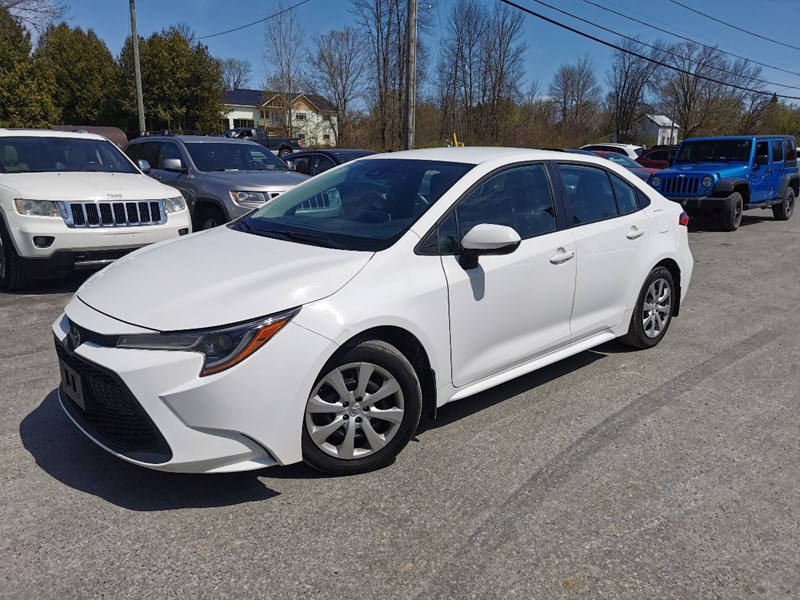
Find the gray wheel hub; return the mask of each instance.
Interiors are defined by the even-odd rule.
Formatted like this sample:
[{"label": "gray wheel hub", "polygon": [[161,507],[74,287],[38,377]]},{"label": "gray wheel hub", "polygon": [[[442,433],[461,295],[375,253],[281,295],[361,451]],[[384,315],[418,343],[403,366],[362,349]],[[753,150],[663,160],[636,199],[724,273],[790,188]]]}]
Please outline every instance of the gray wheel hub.
[{"label": "gray wheel hub", "polygon": [[305,426],[310,438],[317,448],[329,455],[344,460],[360,459],[376,453],[386,446],[396,434],[403,422],[405,405],[402,391],[396,378],[386,370],[372,363],[358,362],[340,366],[326,374],[313,391],[307,403],[305,414]]},{"label": "gray wheel hub", "polygon": [[671,317],[671,287],[668,281],[663,278],[658,278],[649,286],[645,297],[643,307],[642,322],[643,330],[646,336],[651,339],[657,338],[664,332]]}]

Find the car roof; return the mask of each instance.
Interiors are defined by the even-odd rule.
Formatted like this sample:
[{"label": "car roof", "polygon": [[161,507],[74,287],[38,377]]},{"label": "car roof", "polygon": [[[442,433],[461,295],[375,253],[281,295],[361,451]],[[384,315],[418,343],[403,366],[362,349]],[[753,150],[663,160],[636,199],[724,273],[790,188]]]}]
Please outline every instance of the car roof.
[{"label": "car roof", "polygon": [[642,146],[635,145],[631,144],[615,143],[611,142],[601,142],[597,143],[587,144],[581,147],[582,148],[592,147],[599,146],[603,146],[620,148],[631,149],[635,149],[642,148]]},{"label": "car roof", "polygon": [[[503,158],[518,158],[524,160],[565,160],[564,152],[534,149],[494,147],[444,147],[403,151],[377,154],[367,156],[362,160],[402,159],[425,160],[471,164],[475,165]],[[576,157],[583,156],[576,153]]]},{"label": "car roof", "polygon": [[264,148],[260,144],[248,140],[236,138],[227,138],[214,136],[192,135],[183,135],[179,136],[171,135],[153,135],[139,137],[134,139],[129,143],[144,143],[148,141],[158,141],[177,140],[189,143],[223,143],[227,144],[234,143],[239,143],[255,145]]},{"label": "car roof", "polygon": [[776,134],[774,135],[751,135],[729,136],[714,136],[691,138],[683,140],[683,142],[706,141],[727,140],[750,140],[754,139],[758,140],[773,139],[795,139],[796,136],[784,134]]},{"label": "car roof", "polygon": [[87,139],[109,141],[101,135],[84,132],[76,131],[58,131],[47,129],[28,129],[0,128],[0,137],[27,137],[36,138],[49,137],[64,138]]}]

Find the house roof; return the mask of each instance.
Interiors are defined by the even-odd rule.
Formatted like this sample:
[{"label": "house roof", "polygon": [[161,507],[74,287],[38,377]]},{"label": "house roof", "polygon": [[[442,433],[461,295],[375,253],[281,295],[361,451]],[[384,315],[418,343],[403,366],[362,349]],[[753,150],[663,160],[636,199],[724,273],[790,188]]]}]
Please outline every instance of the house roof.
[{"label": "house roof", "polygon": [[[230,90],[226,92],[225,104],[229,105],[250,106],[261,106],[272,100],[277,94],[276,92],[248,89],[238,89],[236,90]],[[323,96],[317,94],[299,93],[292,93],[293,101],[302,96],[316,108],[321,112],[336,112],[335,106]]]},{"label": "house roof", "polygon": [[648,114],[643,115],[654,123],[659,127],[673,127],[679,130],[680,126],[665,115],[657,115]]}]

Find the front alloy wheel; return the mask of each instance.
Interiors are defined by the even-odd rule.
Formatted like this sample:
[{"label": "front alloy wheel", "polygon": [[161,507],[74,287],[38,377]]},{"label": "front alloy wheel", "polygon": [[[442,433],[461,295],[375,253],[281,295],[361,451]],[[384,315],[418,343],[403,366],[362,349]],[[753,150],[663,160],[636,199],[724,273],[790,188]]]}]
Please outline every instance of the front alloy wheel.
[{"label": "front alloy wheel", "polygon": [[389,463],[407,443],[415,431],[421,412],[421,389],[415,371],[404,355],[392,346],[378,340],[370,340],[356,346],[324,369],[306,404],[303,432],[303,449],[305,461],[317,469],[334,474],[351,474],[379,468]]}]

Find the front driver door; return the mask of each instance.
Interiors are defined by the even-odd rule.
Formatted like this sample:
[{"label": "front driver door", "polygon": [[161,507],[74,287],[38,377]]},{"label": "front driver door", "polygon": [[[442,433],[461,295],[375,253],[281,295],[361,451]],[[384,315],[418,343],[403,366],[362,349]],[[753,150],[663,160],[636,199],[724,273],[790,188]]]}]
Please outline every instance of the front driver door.
[{"label": "front driver door", "polygon": [[[449,291],[452,369],[453,385],[463,386],[528,361],[570,342],[569,324],[576,275],[575,244],[572,234],[563,228],[565,222],[554,199],[553,189],[545,164],[525,165],[503,170],[489,177],[466,197],[440,226],[440,248]],[[506,225],[515,229],[522,239],[520,246],[511,254],[481,256],[477,268],[465,269],[459,262],[459,242],[471,228],[482,223]]]}]

